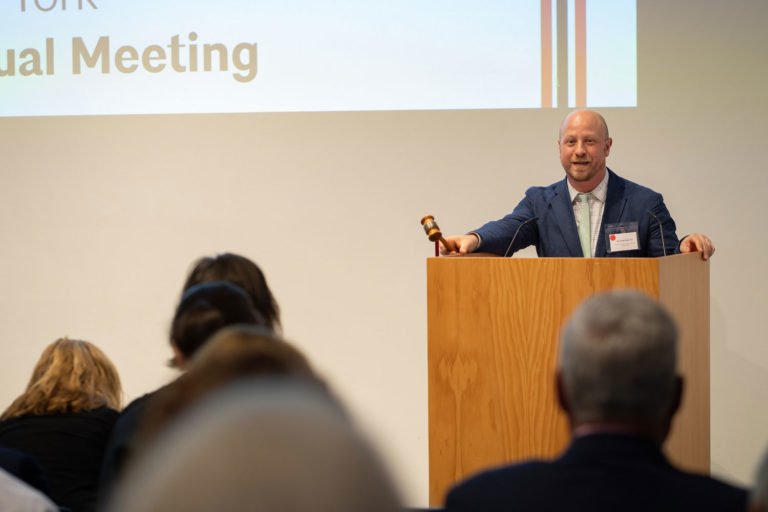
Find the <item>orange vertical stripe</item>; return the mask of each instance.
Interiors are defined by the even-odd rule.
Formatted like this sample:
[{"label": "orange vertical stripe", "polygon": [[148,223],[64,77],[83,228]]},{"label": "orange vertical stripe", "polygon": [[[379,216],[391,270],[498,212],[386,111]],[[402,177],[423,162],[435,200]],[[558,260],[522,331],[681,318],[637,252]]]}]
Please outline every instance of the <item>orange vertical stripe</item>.
[{"label": "orange vertical stripe", "polygon": [[575,28],[575,70],[574,75],[575,85],[575,99],[577,108],[583,108],[587,106],[586,95],[586,0],[575,0],[575,10],[574,14]]},{"label": "orange vertical stripe", "polygon": [[552,4],[551,0],[541,0],[541,108],[549,108],[553,107],[552,87]]}]

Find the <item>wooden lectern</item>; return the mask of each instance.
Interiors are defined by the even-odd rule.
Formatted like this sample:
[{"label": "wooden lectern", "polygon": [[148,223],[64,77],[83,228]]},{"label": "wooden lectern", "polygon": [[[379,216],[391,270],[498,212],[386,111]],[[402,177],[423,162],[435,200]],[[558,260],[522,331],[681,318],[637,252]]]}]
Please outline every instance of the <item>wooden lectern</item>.
[{"label": "wooden lectern", "polygon": [[657,258],[633,259],[603,258],[538,258],[444,257],[427,259],[428,303],[428,344],[430,505],[441,506],[447,489],[466,476],[487,467],[533,457],[551,458],[563,449],[570,439],[566,417],[557,407],[554,375],[559,331],[565,320],[581,301],[597,291],[615,288],[634,288],[644,290],[665,305],[677,321],[680,334],[679,367],[685,379],[683,403],[665,447],[666,454],[680,467],[709,474],[710,466],[709,368],[709,265],[696,253]]}]

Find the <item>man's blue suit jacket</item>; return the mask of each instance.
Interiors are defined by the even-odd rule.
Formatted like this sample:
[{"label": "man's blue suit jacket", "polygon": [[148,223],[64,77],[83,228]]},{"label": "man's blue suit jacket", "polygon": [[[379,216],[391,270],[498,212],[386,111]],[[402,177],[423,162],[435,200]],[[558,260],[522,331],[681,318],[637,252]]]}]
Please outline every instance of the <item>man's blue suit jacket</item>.
[{"label": "man's blue suit jacket", "polygon": [[705,476],[681,471],[670,464],[654,441],[643,437],[618,434],[593,434],[574,440],[562,456],[552,461],[534,461],[503,467],[478,474],[453,488],[447,495],[445,512],[551,512],[574,511],[603,512],[678,512],[685,511],[708,512],[742,512],[746,510],[747,494],[745,490]]},{"label": "man's blue suit jacket", "polygon": [[[567,184],[567,178],[546,187],[533,187],[527,190],[524,198],[511,213],[499,220],[489,222],[473,232],[480,236],[481,242],[476,251],[504,255],[509,248],[509,255],[532,244],[536,246],[538,257],[583,257]],[[618,176],[609,169],[609,177],[603,217],[594,257],[655,257],[679,253],[679,242],[675,232],[676,226],[659,193]],[[604,225],[637,221],[639,250],[608,253]],[[508,247],[521,223],[538,216],[538,220],[522,227],[512,247]],[[664,236],[664,248],[660,237],[662,229]],[[649,211],[656,215],[658,221],[651,216]],[[660,231],[659,222],[663,227]]]}]

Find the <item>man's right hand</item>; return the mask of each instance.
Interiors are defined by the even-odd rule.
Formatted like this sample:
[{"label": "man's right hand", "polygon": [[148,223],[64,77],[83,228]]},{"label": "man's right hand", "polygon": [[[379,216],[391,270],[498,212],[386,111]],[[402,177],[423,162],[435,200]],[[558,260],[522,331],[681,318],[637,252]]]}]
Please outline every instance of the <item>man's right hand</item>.
[{"label": "man's right hand", "polygon": [[440,253],[443,255],[448,255],[467,254],[476,250],[479,245],[479,238],[475,235],[469,234],[471,235],[465,235],[445,237],[448,242],[453,242],[458,249],[458,251],[449,251],[440,241]]}]

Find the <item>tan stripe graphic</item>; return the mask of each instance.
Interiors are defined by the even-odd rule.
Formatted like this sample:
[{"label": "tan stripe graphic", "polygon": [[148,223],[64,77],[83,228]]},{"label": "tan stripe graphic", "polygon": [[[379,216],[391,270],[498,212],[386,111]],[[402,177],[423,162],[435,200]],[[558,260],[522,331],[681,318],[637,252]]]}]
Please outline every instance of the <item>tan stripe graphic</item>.
[{"label": "tan stripe graphic", "polygon": [[551,0],[541,0],[541,108],[549,108],[553,107],[552,86],[553,75],[552,72],[552,4]]},{"label": "tan stripe graphic", "polygon": [[587,107],[586,87],[586,0],[575,0],[575,10],[574,14],[575,28],[575,70],[574,74],[575,100],[577,109]]}]

